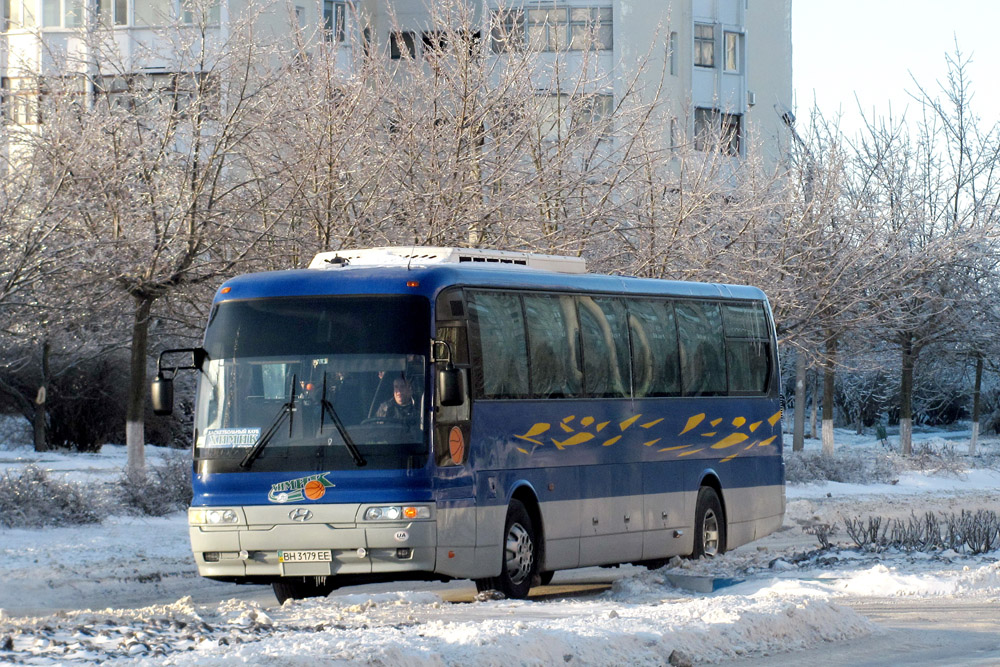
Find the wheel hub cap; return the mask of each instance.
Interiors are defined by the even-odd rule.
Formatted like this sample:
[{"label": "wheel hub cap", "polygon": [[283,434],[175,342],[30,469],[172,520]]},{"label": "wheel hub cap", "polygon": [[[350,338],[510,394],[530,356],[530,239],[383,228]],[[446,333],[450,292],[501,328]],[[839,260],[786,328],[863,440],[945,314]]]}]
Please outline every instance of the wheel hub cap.
[{"label": "wheel hub cap", "polygon": [[714,511],[710,510],[705,513],[703,532],[703,553],[707,556],[713,556],[717,555],[719,546],[719,529],[718,518]]},{"label": "wheel hub cap", "polygon": [[529,576],[533,562],[533,546],[529,534],[521,524],[514,523],[510,528],[506,542],[506,567],[509,578],[515,584],[520,584]]}]

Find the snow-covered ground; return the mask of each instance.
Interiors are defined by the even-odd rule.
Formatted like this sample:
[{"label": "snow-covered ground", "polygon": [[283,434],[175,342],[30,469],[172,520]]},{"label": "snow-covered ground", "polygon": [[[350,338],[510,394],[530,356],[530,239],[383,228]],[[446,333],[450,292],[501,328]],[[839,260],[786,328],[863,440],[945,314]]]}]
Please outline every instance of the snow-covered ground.
[{"label": "snow-covered ground", "polygon": [[[1000,510],[1000,472],[976,468],[960,474],[901,473],[893,484],[865,485],[830,483],[788,486],[786,523],[780,532],[711,561],[676,561],[656,572],[633,566],[560,572],[540,597],[526,601],[475,601],[471,582],[440,584],[403,583],[342,589],[325,600],[291,601],[279,608],[266,587],[226,585],[197,578],[190,555],[184,514],[158,518],[110,516],[99,525],[38,529],[0,529],[0,662],[28,664],[83,663],[201,664],[551,665],[651,665],[719,662],[770,655],[881,635],[885,629],[854,609],[860,600],[889,598],[994,601],[1000,598],[1000,569],[993,554],[970,556],[954,553],[864,553],[851,548],[844,532],[833,535],[838,547],[820,552],[810,527],[869,515],[890,516],[983,509]],[[98,455],[36,454],[28,447],[11,445],[0,432],[0,472],[34,463],[68,480],[91,484],[116,478],[125,464],[124,447],[106,445]],[[872,439],[837,431],[839,450],[871,453],[882,447]],[[966,448],[962,432],[935,432],[920,436],[933,447]],[[706,594],[674,585],[691,575],[730,584]],[[1000,453],[1000,440],[982,442],[983,451]],[[151,447],[146,452],[152,464],[165,452]]]}]

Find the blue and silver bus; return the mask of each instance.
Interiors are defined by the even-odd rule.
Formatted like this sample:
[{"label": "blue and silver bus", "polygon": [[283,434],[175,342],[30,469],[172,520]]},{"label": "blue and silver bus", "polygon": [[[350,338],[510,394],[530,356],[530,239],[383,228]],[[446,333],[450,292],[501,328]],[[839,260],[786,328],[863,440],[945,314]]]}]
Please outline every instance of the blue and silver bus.
[{"label": "blue and silver bus", "polygon": [[[337,586],[374,581],[469,578],[481,589],[520,599],[558,570],[621,563],[661,564],[674,555],[713,556],[777,530],[785,512],[777,345],[767,299],[759,288],[587,274],[580,259],[499,251],[435,248],[380,248],[319,254],[308,269],[243,275],[223,283],[215,296],[201,348],[162,354],[153,389],[154,410],[169,412],[174,371],[186,367],[198,369],[193,445],[193,502],[188,514],[193,553],[200,575],[234,583],[271,583],[279,600],[326,595]],[[165,364],[177,352],[191,353],[188,367]]]}]

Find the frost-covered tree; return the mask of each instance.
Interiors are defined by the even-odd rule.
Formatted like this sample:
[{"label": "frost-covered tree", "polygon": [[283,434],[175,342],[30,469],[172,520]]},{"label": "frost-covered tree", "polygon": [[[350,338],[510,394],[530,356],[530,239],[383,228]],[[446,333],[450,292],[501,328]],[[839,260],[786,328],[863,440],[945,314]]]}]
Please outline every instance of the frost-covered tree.
[{"label": "frost-covered tree", "polygon": [[131,363],[126,430],[130,471],[143,470],[144,420],[149,332],[156,304],[186,286],[215,281],[252,256],[256,241],[268,234],[257,211],[263,190],[256,175],[245,167],[252,156],[242,149],[248,135],[262,131],[275,108],[273,98],[263,94],[270,82],[267,58],[272,55],[237,25],[221,42],[217,34],[204,28],[206,17],[190,26],[174,26],[165,52],[147,56],[166,64],[163,72],[134,73],[104,31],[94,30],[86,68],[68,56],[61,69],[73,73],[47,82],[39,104],[41,122],[32,130],[26,157],[38,172],[41,193],[52,192],[54,214],[42,217],[59,230],[63,240],[78,251],[74,267],[81,281],[131,309]]},{"label": "frost-covered tree", "polygon": [[998,134],[995,129],[981,131],[969,105],[972,92],[964,69],[967,62],[959,54],[948,58],[949,78],[941,87],[943,102],[920,88],[921,116],[914,126],[890,119],[869,122],[858,145],[858,177],[870,186],[870,215],[889,222],[885,242],[893,257],[885,263],[879,286],[879,316],[884,337],[900,350],[899,416],[901,449],[905,455],[912,451],[913,394],[915,365],[923,349],[945,341],[974,341],[980,338],[975,329],[983,324],[975,317],[995,263],[997,233],[996,220]]}]

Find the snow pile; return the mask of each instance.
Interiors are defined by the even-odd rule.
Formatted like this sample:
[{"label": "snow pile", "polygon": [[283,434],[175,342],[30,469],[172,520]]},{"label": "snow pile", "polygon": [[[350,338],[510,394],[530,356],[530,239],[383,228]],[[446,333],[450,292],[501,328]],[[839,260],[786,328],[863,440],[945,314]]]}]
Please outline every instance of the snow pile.
[{"label": "snow pile", "polygon": [[824,600],[764,590],[752,596],[726,595],[676,598],[676,591],[662,590],[664,601],[641,604],[618,604],[612,597],[554,602],[496,601],[467,604],[445,604],[438,596],[425,593],[365,595],[286,603],[283,607],[265,611],[256,603],[228,602],[218,606],[195,606],[188,597],[170,605],[128,610],[81,611],[47,618],[0,620],[0,655],[21,661],[99,661],[131,658],[146,664],[197,665],[263,664],[336,664],[449,665],[598,664],[663,665],[676,650],[696,663],[804,647],[823,641],[840,641],[876,632],[875,626],[857,613]]},{"label": "snow pile", "polygon": [[[991,601],[1000,597],[1000,568],[993,555],[969,556],[949,551],[926,553],[868,552],[847,548],[843,529],[833,535],[834,549],[820,550],[813,531],[817,526],[842,527],[846,518],[984,509],[1000,512],[1000,472],[971,468],[960,476],[901,471],[895,484],[817,484],[789,486],[786,520],[779,532],[713,560],[673,560],[659,571],[630,566],[611,569],[592,568],[557,573],[554,583],[571,586],[570,591],[525,601],[448,602],[475,596],[471,582],[431,583],[401,582],[337,590],[329,599],[290,602],[279,608],[268,587],[231,585],[198,578],[191,556],[184,512],[160,518],[108,516],[98,525],[0,531],[0,663],[51,664],[115,662],[158,665],[313,664],[450,665],[649,664],[714,662],[788,651],[880,634],[883,630],[852,609],[861,601],[882,598]],[[90,485],[95,493],[120,478],[126,448],[106,445],[99,454],[38,453],[0,443],[0,472],[35,464],[61,479]],[[699,576],[716,584],[715,593],[697,594],[672,585]],[[843,438],[858,457],[870,454],[872,447]],[[153,464],[169,453],[150,446],[146,458]]]},{"label": "snow pile", "polygon": [[846,595],[875,597],[916,596],[924,597],[943,596],[960,596],[964,598],[992,599],[1000,595],[1000,563],[992,562],[981,566],[964,565],[958,571],[944,571],[933,573],[907,571],[896,565],[879,564],[845,577],[832,586],[832,590]]}]

